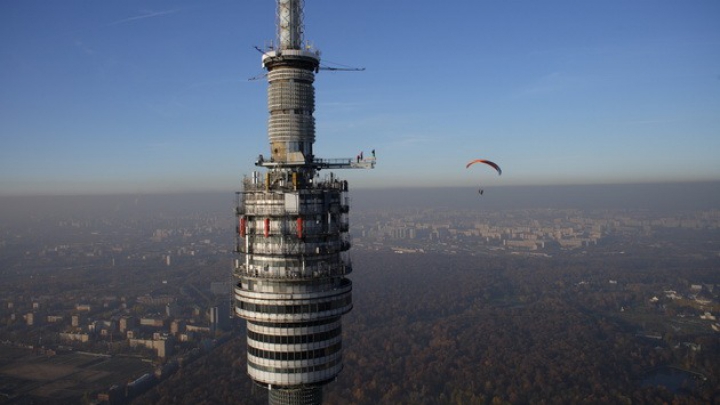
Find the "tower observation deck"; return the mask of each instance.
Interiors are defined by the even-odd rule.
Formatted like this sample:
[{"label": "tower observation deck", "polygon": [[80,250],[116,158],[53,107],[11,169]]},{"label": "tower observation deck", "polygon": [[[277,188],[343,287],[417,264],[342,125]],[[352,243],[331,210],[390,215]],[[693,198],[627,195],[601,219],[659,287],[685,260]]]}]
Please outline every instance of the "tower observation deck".
[{"label": "tower observation deck", "polygon": [[255,164],[264,171],[255,171],[244,179],[242,190],[237,193],[237,229],[236,250],[240,256],[235,261],[235,314],[247,321],[247,356],[248,374],[258,384],[269,389],[269,404],[321,404],[323,385],[335,379],[342,368],[342,340],[341,317],[352,309],[352,282],[345,277],[351,273],[349,226],[348,182],[339,179],[332,173],[321,179],[318,173],[323,169],[374,168],[376,158],[319,159],[312,154],[315,137],[313,77],[320,67],[320,53],[303,41],[303,0],[277,0],[277,45],[263,51],[262,62],[268,76],[268,134],[270,146],[269,158],[260,155]]}]

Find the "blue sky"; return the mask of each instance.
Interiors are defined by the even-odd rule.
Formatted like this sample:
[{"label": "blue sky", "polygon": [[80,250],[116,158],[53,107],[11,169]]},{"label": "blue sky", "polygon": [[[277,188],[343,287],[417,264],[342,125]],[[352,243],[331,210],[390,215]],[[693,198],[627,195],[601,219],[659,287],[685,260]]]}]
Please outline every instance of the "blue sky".
[{"label": "blue sky", "polygon": [[[364,0],[356,1],[306,0],[305,37],[321,50],[323,65],[366,67],[364,72],[320,72],[316,79],[316,156],[328,158],[350,157],[376,148],[379,161],[374,171],[347,170],[337,173],[357,187],[448,186],[611,183],[720,180],[720,2],[715,0],[457,1]],[[269,150],[266,133],[266,82],[247,79],[263,73],[258,52],[252,48],[275,38],[274,1],[7,0],[0,2],[0,195],[202,191],[235,191],[243,175],[251,173],[256,156]],[[465,163],[474,158],[492,159],[504,169],[500,178],[488,168],[465,169]]]}]

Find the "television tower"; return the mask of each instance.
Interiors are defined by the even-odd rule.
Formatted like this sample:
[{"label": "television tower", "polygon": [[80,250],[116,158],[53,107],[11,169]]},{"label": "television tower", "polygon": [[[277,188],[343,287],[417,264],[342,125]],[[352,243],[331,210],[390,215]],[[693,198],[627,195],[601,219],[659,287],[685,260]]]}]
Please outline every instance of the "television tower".
[{"label": "television tower", "polygon": [[262,65],[267,70],[270,156],[266,158],[260,155],[255,165],[266,170],[244,178],[242,191],[238,192],[236,215],[238,219],[236,250],[241,257],[235,261],[235,314],[247,321],[247,356],[248,374],[257,384],[269,389],[269,405],[321,404],[322,387],[336,378],[343,367],[341,317],[352,309],[352,282],[345,277],[353,270],[349,256],[348,184],[333,175],[319,178],[320,169],[374,168],[375,156],[340,159],[319,159],[312,154],[315,137],[313,79],[320,66],[320,53],[303,40],[303,0],[277,0],[277,45],[263,50]]}]

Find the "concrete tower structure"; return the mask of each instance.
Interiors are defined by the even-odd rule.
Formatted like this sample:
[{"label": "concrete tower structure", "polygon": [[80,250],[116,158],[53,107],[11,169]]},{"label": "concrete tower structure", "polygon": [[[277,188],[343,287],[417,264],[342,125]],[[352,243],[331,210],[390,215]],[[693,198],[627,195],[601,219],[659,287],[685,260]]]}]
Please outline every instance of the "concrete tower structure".
[{"label": "concrete tower structure", "polygon": [[277,45],[265,50],[261,59],[269,81],[268,95],[270,156],[266,158],[261,154],[256,163],[264,172],[255,171],[243,180],[243,190],[238,192],[237,211],[238,222],[236,250],[241,257],[235,261],[235,315],[247,320],[247,360],[249,376],[258,384],[269,389],[269,404],[321,404],[323,385],[335,379],[342,368],[342,340],[341,317],[352,309],[352,283],[346,276],[353,270],[347,252],[350,247],[348,215],[348,184],[331,174],[322,178],[318,174],[323,169],[374,168],[375,158],[321,159],[313,155],[315,136],[313,79],[320,66],[320,53],[303,41],[303,0],[277,0]]}]

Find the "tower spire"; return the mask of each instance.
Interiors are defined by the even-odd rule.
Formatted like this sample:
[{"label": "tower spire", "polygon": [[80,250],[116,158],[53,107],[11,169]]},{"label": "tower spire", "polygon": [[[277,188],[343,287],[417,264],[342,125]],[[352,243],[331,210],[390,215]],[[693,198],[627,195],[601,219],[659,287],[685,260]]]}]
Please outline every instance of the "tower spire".
[{"label": "tower spire", "polygon": [[292,49],[297,50],[302,49],[304,25],[303,20],[304,0],[278,0],[277,5],[277,38],[280,50]]}]

